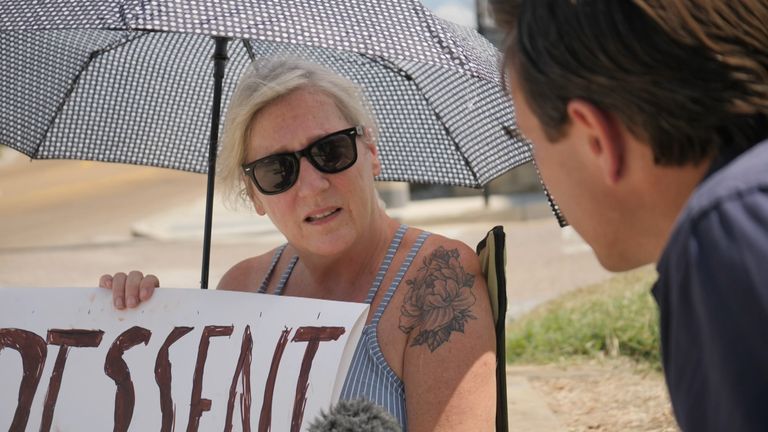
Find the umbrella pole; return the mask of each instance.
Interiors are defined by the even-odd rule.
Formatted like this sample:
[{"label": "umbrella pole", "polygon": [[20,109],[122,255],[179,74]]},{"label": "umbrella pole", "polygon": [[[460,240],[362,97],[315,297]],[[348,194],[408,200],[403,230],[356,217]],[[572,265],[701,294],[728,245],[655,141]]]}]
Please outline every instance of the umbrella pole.
[{"label": "umbrella pole", "polygon": [[201,289],[207,289],[209,272],[211,240],[213,206],[216,165],[222,92],[226,63],[228,59],[227,46],[230,38],[222,37],[213,37],[215,44],[215,49],[212,58],[214,65],[214,89],[209,147],[206,206],[203,246],[202,268],[201,273]]}]

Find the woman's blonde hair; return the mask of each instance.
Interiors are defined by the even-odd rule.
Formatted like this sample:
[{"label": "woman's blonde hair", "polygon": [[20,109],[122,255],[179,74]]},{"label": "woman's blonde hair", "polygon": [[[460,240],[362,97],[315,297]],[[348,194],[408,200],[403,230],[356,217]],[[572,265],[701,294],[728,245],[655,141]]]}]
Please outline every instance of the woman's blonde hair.
[{"label": "woman's blonde hair", "polygon": [[217,174],[226,203],[234,208],[251,203],[247,198],[245,181],[249,181],[242,173],[241,165],[246,162],[245,158],[252,122],[261,110],[285,95],[302,88],[310,88],[321,91],[332,99],[342,116],[352,125],[364,125],[374,141],[378,135],[376,123],[360,87],[346,78],[323,66],[294,57],[282,56],[257,59],[250,64],[242,75],[231,98],[227,113],[218,160]]}]

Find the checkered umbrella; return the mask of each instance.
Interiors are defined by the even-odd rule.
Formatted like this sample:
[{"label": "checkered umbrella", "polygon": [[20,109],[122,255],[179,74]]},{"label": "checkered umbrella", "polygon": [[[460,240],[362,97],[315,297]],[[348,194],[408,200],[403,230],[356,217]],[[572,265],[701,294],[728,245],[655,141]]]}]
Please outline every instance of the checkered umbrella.
[{"label": "checkered umbrella", "polygon": [[[383,171],[380,179],[481,187],[497,176],[531,159],[528,143],[507,131],[514,129],[514,113],[499,84],[498,52],[478,34],[434,17],[416,0],[150,0],[5,0],[0,3],[0,80],[3,98],[0,102],[0,142],[34,158],[71,158],[147,165],[199,172],[214,172],[220,108],[225,107],[243,68],[262,55],[288,52],[315,60],[362,84],[381,128],[379,144]],[[210,222],[207,223],[204,249],[208,249]],[[207,284],[207,260],[205,256],[203,284]],[[213,79],[210,61],[212,54],[215,61]],[[209,182],[209,199],[212,195],[212,176]]]},{"label": "checkered umbrella", "polygon": [[40,2],[12,0],[0,3],[0,47],[4,57],[0,70],[5,96],[0,104],[0,142],[35,158],[71,158],[139,164],[201,172],[208,170],[208,141],[213,93],[209,62],[214,46],[209,35],[232,37],[223,85],[224,105],[243,68],[255,56],[287,50],[323,63],[364,85],[381,126],[382,179],[478,187],[529,158],[527,144],[504,133],[504,126],[512,126],[514,115],[498,84],[497,52],[482,36],[436,18],[415,0],[278,1],[274,0],[155,1],[51,0]]}]

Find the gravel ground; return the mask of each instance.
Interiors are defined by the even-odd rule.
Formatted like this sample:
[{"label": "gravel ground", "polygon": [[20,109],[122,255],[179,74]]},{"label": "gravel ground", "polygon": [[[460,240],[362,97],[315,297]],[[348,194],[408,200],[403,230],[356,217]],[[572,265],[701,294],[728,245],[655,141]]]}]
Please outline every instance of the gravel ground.
[{"label": "gravel ground", "polygon": [[533,388],[541,394],[549,407],[565,429],[572,432],[593,431],[679,431],[672,413],[662,373],[640,367],[625,359],[603,359],[605,360],[555,365],[514,365],[509,367],[510,374],[525,376]]}]

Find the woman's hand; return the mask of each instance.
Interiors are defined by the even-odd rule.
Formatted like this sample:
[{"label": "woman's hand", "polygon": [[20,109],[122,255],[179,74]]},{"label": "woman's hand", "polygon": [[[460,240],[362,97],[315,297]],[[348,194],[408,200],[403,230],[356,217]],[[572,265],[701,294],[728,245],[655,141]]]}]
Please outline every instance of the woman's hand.
[{"label": "woman's hand", "polygon": [[111,289],[113,294],[113,303],[116,309],[134,308],[151,297],[154,291],[159,285],[159,281],[156,276],[149,274],[145,276],[142,272],[136,271],[132,271],[126,275],[126,273],[120,272],[113,275],[106,274],[101,276],[99,282],[99,286],[103,288]]}]

